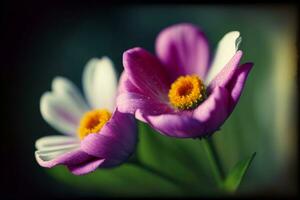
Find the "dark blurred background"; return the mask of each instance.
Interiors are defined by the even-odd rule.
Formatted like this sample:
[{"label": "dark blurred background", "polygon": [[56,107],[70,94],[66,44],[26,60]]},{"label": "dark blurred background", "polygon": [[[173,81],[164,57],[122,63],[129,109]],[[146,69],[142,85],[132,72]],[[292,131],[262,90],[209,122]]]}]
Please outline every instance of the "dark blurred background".
[{"label": "dark blurred background", "polygon": [[40,137],[58,133],[42,119],[39,109],[39,101],[42,93],[50,89],[52,79],[58,75],[67,77],[81,87],[81,76],[84,65],[91,57],[101,57],[105,55],[112,59],[119,73],[122,71],[122,53],[127,49],[137,46],[143,47],[154,53],[154,40],[161,29],[176,23],[189,22],[198,25],[207,35],[211,45],[212,52],[224,34],[233,30],[240,30],[243,40],[240,47],[244,52],[243,62],[252,61],[255,65],[251,73],[241,100],[235,112],[216,139],[228,169],[241,156],[246,156],[256,150],[257,156],[250,173],[246,191],[252,191],[251,195],[270,193],[285,195],[295,195],[298,191],[297,153],[296,148],[298,144],[296,112],[298,108],[296,97],[296,71],[297,9],[294,4],[230,5],[166,4],[159,5],[153,4],[143,5],[129,4],[108,5],[102,4],[53,4],[41,2],[30,4],[26,2],[7,1],[1,5],[1,48],[3,49],[1,63],[1,80],[4,84],[1,100],[4,111],[1,115],[1,155],[2,153],[1,166],[4,177],[1,192],[10,197],[29,197],[33,196],[64,197],[102,196],[97,193],[90,193],[84,190],[76,189],[70,184],[65,184],[36,163],[34,156],[34,141]]}]

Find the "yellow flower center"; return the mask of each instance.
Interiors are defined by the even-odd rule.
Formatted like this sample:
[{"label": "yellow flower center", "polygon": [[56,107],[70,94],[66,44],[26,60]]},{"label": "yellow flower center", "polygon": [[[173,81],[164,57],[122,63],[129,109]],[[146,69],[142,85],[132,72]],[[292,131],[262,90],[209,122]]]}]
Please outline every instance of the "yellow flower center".
[{"label": "yellow flower center", "polygon": [[205,86],[200,78],[196,75],[188,75],[184,76],[180,76],[177,80],[173,82],[169,91],[168,95],[170,103],[176,108],[183,110],[195,108],[197,106],[206,98],[206,90]]},{"label": "yellow flower center", "polygon": [[78,135],[81,140],[86,136],[92,133],[96,133],[100,131],[101,129],[111,117],[111,113],[108,110],[104,109],[100,109],[98,110],[93,110],[85,113],[81,119],[80,124],[78,130]]}]

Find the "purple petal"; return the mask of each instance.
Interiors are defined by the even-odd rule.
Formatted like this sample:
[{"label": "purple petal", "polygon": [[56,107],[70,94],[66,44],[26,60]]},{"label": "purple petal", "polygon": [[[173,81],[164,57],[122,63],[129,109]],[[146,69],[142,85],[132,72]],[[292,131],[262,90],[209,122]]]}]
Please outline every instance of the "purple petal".
[{"label": "purple petal", "polygon": [[81,148],[86,152],[91,155],[98,157],[104,158],[106,159],[105,166],[112,166],[120,163],[124,161],[132,154],[135,149],[137,140],[137,129],[135,121],[133,116],[125,113],[120,113],[117,109],[113,115],[109,122],[103,127],[99,133],[91,134],[85,137],[81,144]]},{"label": "purple petal", "polygon": [[158,59],[145,50],[141,48],[134,48],[126,51],[123,55],[123,63],[126,74],[127,73],[129,81],[137,88],[141,91],[154,98],[162,99],[166,100],[169,88],[170,83],[168,79],[167,73],[165,72]]},{"label": "purple petal", "polygon": [[196,120],[189,116],[177,114],[160,114],[162,115],[152,116],[143,116],[149,124],[150,126],[164,135],[171,136],[169,137],[189,138],[196,137],[203,132],[203,128],[200,122]]},{"label": "purple petal", "polygon": [[230,81],[234,74],[236,69],[238,66],[241,58],[243,54],[242,51],[239,50],[232,58],[227,64],[216,76],[209,84],[208,89],[208,91],[212,90],[216,87],[225,87],[226,84]]},{"label": "purple petal", "polygon": [[84,163],[82,163],[78,165],[69,165],[68,168],[74,175],[83,175],[91,172],[95,170],[102,165],[105,160],[106,159],[101,159],[97,158]]},{"label": "purple petal", "polygon": [[216,87],[205,101],[194,110],[193,115],[194,118],[202,122],[205,127],[204,130],[204,134],[211,134],[216,131],[217,131],[227,118],[230,113],[229,110],[229,95],[228,91],[224,88],[218,87]]},{"label": "purple petal", "polygon": [[152,127],[160,132],[165,135],[173,137],[186,138],[192,138],[204,136],[209,134],[218,129],[219,127],[226,118],[228,113],[227,109],[228,101],[228,94],[226,89],[217,87],[207,99],[199,106],[192,112],[182,112],[175,114],[163,114],[156,116],[144,116],[147,121]]},{"label": "purple petal", "polygon": [[188,74],[198,74],[202,78],[204,78],[207,72],[209,64],[209,47],[207,39],[203,32],[197,27],[191,24],[185,23],[171,26],[163,30],[158,36],[156,42],[156,51],[157,55],[164,65],[167,70],[171,76],[173,82],[178,76]]},{"label": "purple petal", "polygon": [[77,165],[90,159],[93,156],[91,156],[79,149],[69,152],[65,153],[53,159],[49,160],[40,155],[36,152],[35,154],[37,161],[40,165],[44,167],[51,168],[58,165]]},{"label": "purple petal", "polygon": [[142,113],[146,113],[150,115],[156,115],[168,112],[172,111],[171,110],[171,108],[165,103],[159,102],[155,99],[146,96],[142,94],[134,93],[126,92],[128,93],[123,93],[118,96],[117,101],[118,109],[122,112],[134,114],[139,109]]},{"label": "purple petal", "polygon": [[126,72],[123,72],[120,79],[119,88],[119,94],[117,98],[117,104],[119,112],[135,114],[135,117],[140,120],[145,122],[144,118],[138,113],[147,113],[150,115],[156,115],[167,112],[171,112],[172,110],[173,109],[169,106],[167,101],[163,102],[159,102],[158,99],[153,99],[155,98],[149,96],[143,92],[139,90],[131,83]]},{"label": "purple petal", "polygon": [[134,85],[128,78],[127,72],[123,71],[120,77],[118,89],[118,94],[125,92],[131,92],[138,93],[142,93],[138,88],[134,86]]},{"label": "purple petal", "polygon": [[226,87],[230,94],[230,104],[229,108],[230,112],[233,110],[238,101],[243,89],[248,75],[253,66],[253,63],[245,63],[236,69],[236,70],[233,77],[231,79],[226,86]]},{"label": "purple petal", "polygon": [[127,154],[124,150],[123,143],[122,145],[121,141],[110,136],[106,136],[100,133],[89,134],[83,141],[82,144],[82,149],[89,154],[98,157],[102,157],[106,159],[114,158],[115,159],[122,160]]}]

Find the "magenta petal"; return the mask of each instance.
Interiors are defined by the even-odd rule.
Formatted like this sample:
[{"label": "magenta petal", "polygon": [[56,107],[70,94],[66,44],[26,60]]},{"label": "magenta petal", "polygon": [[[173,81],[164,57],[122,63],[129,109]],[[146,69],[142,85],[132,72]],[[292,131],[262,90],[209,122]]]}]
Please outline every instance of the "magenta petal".
[{"label": "magenta petal", "polygon": [[164,65],[164,66],[170,74],[172,79],[173,82],[178,76],[188,74],[198,74],[202,78],[204,78],[207,72],[209,64],[209,47],[207,39],[203,32],[197,27],[191,24],[185,23],[171,26],[163,30],[158,36],[156,42],[156,53],[157,55]]},{"label": "magenta petal", "polygon": [[238,66],[241,58],[243,54],[242,51],[237,51],[235,55],[232,58],[216,76],[209,84],[209,90],[213,90],[216,87],[225,87],[226,84],[230,81],[234,74],[236,69]]},{"label": "magenta petal", "polygon": [[233,76],[226,86],[226,87],[230,94],[230,104],[229,109],[231,113],[238,101],[243,89],[248,75],[253,66],[253,63],[246,63],[238,67]]},{"label": "magenta petal", "polygon": [[203,127],[204,134],[211,134],[215,131],[217,131],[222,124],[223,124],[230,113],[228,106],[229,106],[229,95],[228,91],[224,88],[218,87],[216,87],[205,101],[195,109],[193,113],[193,117],[203,123],[204,129]]},{"label": "magenta petal", "polygon": [[154,98],[160,98],[167,99],[167,93],[169,89],[170,82],[169,82],[167,74],[157,58],[145,50],[141,48],[134,48],[126,51],[123,55],[123,63],[125,71],[126,72],[131,83],[137,88],[150,96]]},{"label": "magenta petal", "polygon": [[123,144],[124,150],[128,152],[126,153],[131,153],[135,150],[135,146],[137,141],[137,126],[136,122],[134,118],[135,117],[130,114],[122,113],[117,109],[116,109],[110,121],[103,128],[100,133],[102,135],[110,137],[113,137],[118,140]]},{"label": "magenta petal", "polygon": [[105,167],[112,166],[119,164],[123,162],[132,154],[135,149],[137,140],[137,129],[135,121],[133,116],[129,114],[121,113],[117,110],[116,110],[113,115],[109,122],[103,127],[99,133],[91,134],[87,136],[82,140],[81,144],[81,148],[87,153],[96,157],[100,157],[105,159]]},{"label": "magenta petal", "polygon": [[128,78],[127,72],[123,71],[120,77],[118,89],[118,94],[119,94],[123,92],[128,92],[141,93],[138,89],[138,88],[134,86],[134,85]]},{"label": "magenta petal", "polygon": [[119,88],[119,93],[117,98],[117,102],[118,110],[121,112],[126,113],[135,114],[135,117],[140,120],[145,122],[144,118],[138,113],[147,113],[150,115],[156,115],[167,112],[171,112],[172,108],[167,104],[169,103],[158,98],[155,98],[151,97],[143,92],[144,91],[139,91],[130,81],[126,72],[123,72],[120,79]]},{"label": "magenta petal", "polygon": [[199,121],[196,120],[189,116],[177,114],[160,114],[162,115],[152,116],[144,116],[144,117],[151,127],[163,134],[171,137],[188,138],[196,137],[202,134],[204,128]]},{"label": "magenta petal", "polygon": [[73,174],[78,175],[83,175],[91,172],[97,169],[105,160],[106,159],[101,159],[97,158],[99,159],[94,159],[88,162],[79,164],[80,165],[72,165],[68,166],[68,168]]},{"label": "magenta petal", "polygon": [[144,116],[147,121],[152,127],[160,132],[165,135],[173,137],[186,138],[190,138],[201,137],[212,133],[213,131],[218,130],[219,127],[224,121],[228,115],[227,104],[228,106],[228,93],[225,88],[221,88],[217,87],[207,99],[190,114],[189,112],[183,112],[176,114],[163,114],[156,116]]},{"label": "magenta petal", "polygon": [[127,154],[124,147],[120,140],[116,139],[113,137],[109,136],[105,136],[100,133],[94,133],[96,134],[91,134],[87,136],[86,137],[82,142],[82,149],[89,154],[98,157],[102,157],[106,159],[114,158],[115,159],[122,160],[122,158],[126,157]]},{"label": "magenta petal", "polygon": [[91,159],[92,156],[89,155],[81,150],[73,150],[73,151],[66,153],[51,160],[47,161],[46,161],[36,154],[36,157],[37,161],[40,165],[44,167],[51,168],[57,165],[79,165],[79,164],[88,160]]},{"label": "magenta petal", "polygon": [[159,102],[155,99],[153,99],[142,94],[127,92],[129,93],[123,93],[118,96],[117,101],[118,109],[122,112],[134,114],[139,109],[142,113],[146,113],[150,115],[157,115],[163,113],[172,111],[171,110],[171,108],[165,103]]}]

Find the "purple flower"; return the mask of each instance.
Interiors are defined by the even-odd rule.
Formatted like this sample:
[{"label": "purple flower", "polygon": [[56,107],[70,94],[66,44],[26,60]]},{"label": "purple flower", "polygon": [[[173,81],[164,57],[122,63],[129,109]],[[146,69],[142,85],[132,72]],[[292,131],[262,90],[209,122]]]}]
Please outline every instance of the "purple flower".
[{"label": "purple flower", "polygon": [[238,50],[238,46],[241,41],[240,33],[236,31],[227,33],[220,41],[213,61],[210,63],[210,57],[208,41],[204,33],[192,24],[179,24],[168,27],[158,35],[156,42],[156,57],[142,48],[133,48],[126,51],[123,55],[123,59],[124,71],[121,77],[117,103],[120,112],[135,114],[136,118],[148,124],[161,133],[168,136],[184,138],[192,138],[205,136],[211,134],[218,129],[230,115],[238,101],[242,91],[249,72],[253,65],[252,63],[247,63],[239,66],[239,62],[242,56],[242,51]]},{"label": "purple flower", "polygon": [[41,166],[49,168],[59,165],[65,165],[73,174],[78,175],[86,174],[100,167],[111,167],[119,165],[127,159],[133,152],[136,146],[137,138],[137,129],[134,117],[129,114],[119,112],[115,105],[115,99],[117,88],[117,80],[113,65],[109,58],[105,57],[101,59],[91,59],[86,66],[83,73],[83,87],[87,102],[83,98],[79,91],[73,83],[66,78],[56,77],[52,83],[52,92],[45,92],[41,98],[40,107],[43,118],[54,128],[65,135],[55,136],[57,135],[43,137],[37,140],[35,145],[37,149],[35,153],[35,157]]}]

